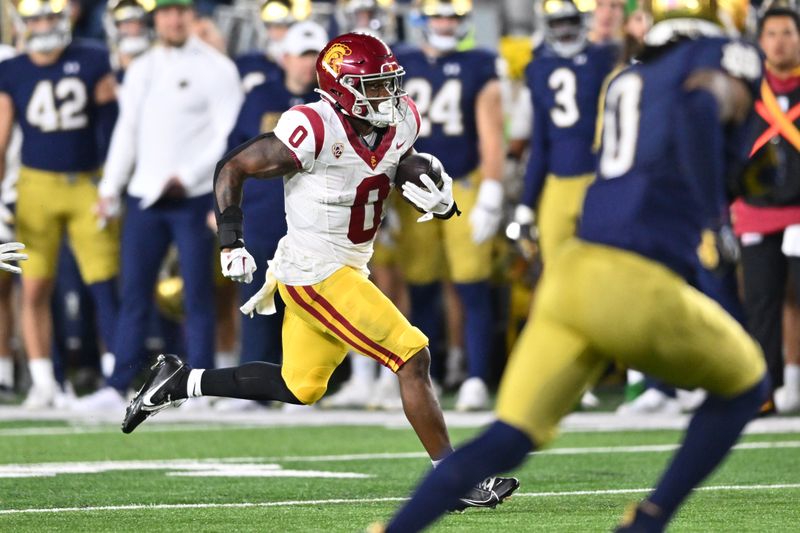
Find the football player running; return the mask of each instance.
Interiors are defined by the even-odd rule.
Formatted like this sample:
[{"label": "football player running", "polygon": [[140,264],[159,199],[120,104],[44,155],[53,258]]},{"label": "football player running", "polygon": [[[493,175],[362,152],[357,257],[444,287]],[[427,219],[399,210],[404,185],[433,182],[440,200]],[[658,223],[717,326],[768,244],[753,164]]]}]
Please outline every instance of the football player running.
[{"label": "football player running", "polygon": [[758,410],[769,389],[763,356],[757,344],[724,309],[688,284],[697,270],[696,251],[704,225],[717,213],[726,178],[747,160],[749,144],[744,133],[761,76],[759,52],[749,44],[725,36],[721,21],[743,22],[748,3],[744,0],[722,3],[734,12],[723,11],[714,0],[644,3],[656,22],[645,38],[647,47],[639,63],[625,68],[611,80],[606,95],[598,178],[588,189],[578,235],[564,244],[544,273],[531,316],[511,357],[500,388],[496,422],[480,436],[452,454],[425,479],[413,497],[398,513],[385,531],[406,533],[421,530],[438,518],[467,487],[488,475],[513,469],[555,437],[559,420],[570,411],[582,393],[614,359],[678,386],[706,388],[708,397],[692,418],[683,443],[652,493],[632,511],[630,518],[618,531],[662,532],[689,493],[718,466]]},{"label": "football player running", "polygon": [[[330,376],[351,349],[370,357],[397,372],[406,416],[435,465],[452,451],[442,413],[430,383],[428,341],[368,279],[366,267],[400,159],[413,151],[421,120],[412,101],[401,90],[403,71],[390,49],[380,39],[364,34],[346,34],[331,40],[318,56],[316,69],[321,101],[294,107],[282,115],[272,134],[262,134],[234,150],[216,166],[215,193],[223,275],[249,284],[257,267],[243,240],[242,188],[246,177],[267,178],[283,176],[288,229],[266,271],[266,282],[250,303],[257,312],[268,313],[274,311],[274,293],[278,291],[286,306],[283,328],[283,365],[255,361],[235,368],[211,370],[191,369],[173,355],[160,356],[144,386],[134,398],[123,422],[123,432],[133,431],[145,418],[187,398],[206,395],[312,405],[324,395]],[[444,173],[441,191],[427,177],[429,189],[405,183],[402,193],[429,217],[449,218],[458,211],[452,195],[452,180]],[[451,509],[497,506],[518,487],[517,479],[493,477],[478,481],[463,491]]]},{"label": "football player running", "polygon": [[118,224],[101,225],[93,208],[97,201],[97,182],[117,113],[114,79],[107,50],[93,44],[72,40],[69,17],[69,6],[66,0],[21,0],[16,6],[15,16],[23,39],[24,54],[0,63],[0,172],[2,176],[7,142],[16,117],[23,132],[16,218],[17,237],[27,245],[30,258],[22,272],[22,328],[33,384],[24,404],[31,409],[52,406],[57,390],[51,359],[52,318],[50,305],[57,265],[57,254],[65,231],[77,259],[82,277],[92,293],[96,307],[100,332],[107,347],[112,347],[116,312],[115,279],[119,264]]},{"label": "football player running", "polygon": [[[453,282],[464,309],[464,340],[469,378],[461,385],[456,404],[458,410],[484,409],[490,407],[486,382],[490,370],[493,317],[489,279],[492,262],[492,244],[501,220],[504,191],[500,180],[504,171],[503,120],[500,85],[497,74],[495,53],[481,49],[460,50],[468,36],[472,0],[422,0],[418,6],[425,21],[423,49],[407,50],[397,56],[407,71],[406,89],[418,106],[421,119],[418,149],[436,156],[454,177],[454,191],[466,216],[447,223],[417,224],[414,209],[400,207],[401,228],[398,245],[401,268],[409,285],[413,318],[433,340],[437,340],[441,316],[433,302],[438,301],[441,281],[447,278]],[[424,257],[412,252],[419,248],[428,250]]]}]

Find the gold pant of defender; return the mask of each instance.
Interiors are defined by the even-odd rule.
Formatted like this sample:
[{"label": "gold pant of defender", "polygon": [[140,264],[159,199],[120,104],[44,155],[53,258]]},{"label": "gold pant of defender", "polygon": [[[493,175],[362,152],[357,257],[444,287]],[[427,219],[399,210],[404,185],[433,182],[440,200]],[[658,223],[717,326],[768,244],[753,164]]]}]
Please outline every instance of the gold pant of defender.
[{"label": "gold pant of defender", "polygon": [[594,173],[568,177],[563,177],[552,174],[547,175],[538,208],[539,244],[543,263],[549,261],[555,256],[556,251],[562,244],[575,235],[586,192],[595,177]]},{"label": "gold pant of defender", "polygon": [[88,284],[105,281],[114,277],[119,269],[119,222],[113,219],[101,230],[94,211],[98,198],[96,183],[98,172],[61,173],[45,171],[22,167],[17,185],[18,195],[15,219],[18,239],[25,244],[29,259],[21,264],[23,277],[34,279],[52,279],[56,273],[58,253],[65,230],[83,280]]},{"label": "gold pant of defender", "polygon": [[750,389],[764,376],[765,364],[759,347],[736,321],[715,302],[692,287],[683,279],[661,264],[624,250],[571,239],[560,248],[545,271],[532,310],[532,316],[513,351],[500,388],[497,409],[499,419],[527,433],[539,447],[545,445],[555,437],[560,419],[571,411],[585,389],[598,379],[608,363],[614,360],[678,387],[687,389],[702,388],[715,395],[731,397]]},{"label": "gold pant of defender", "polygon": [[286,307],[282,332],[283,353],[282,376],[289,389],[304,404],[314,403],[324,395],[330,377],[350,350],[369,356],[396,372],[407,361],[428,344],[428,338],[417,328],[412,326],[389,299],[359,271],[349,267],[343,267],[321,282],[310,286],[291,286],[279,283],[278,288]]}]

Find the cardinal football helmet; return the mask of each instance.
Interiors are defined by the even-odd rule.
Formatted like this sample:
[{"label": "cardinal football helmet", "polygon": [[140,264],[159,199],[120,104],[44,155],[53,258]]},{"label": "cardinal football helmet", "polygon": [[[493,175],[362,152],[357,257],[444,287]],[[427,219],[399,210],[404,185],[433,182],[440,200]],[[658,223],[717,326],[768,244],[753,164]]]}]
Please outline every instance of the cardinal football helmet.
[{"label": "cardinal football helmet", "polygon": [[[320,52],[316,65],[319,93],[343,114],[364,120],[378,127],[396,125],[404,119],[407,108],[404,99],[405,93],[402,89],[402,79],[405,71],[399,64],[390,48],[381,40],[371,35],[363,33],[348,33],[335,38]],[[379,83],[385,90],[381,96],[368,96],[366,86]]]}]

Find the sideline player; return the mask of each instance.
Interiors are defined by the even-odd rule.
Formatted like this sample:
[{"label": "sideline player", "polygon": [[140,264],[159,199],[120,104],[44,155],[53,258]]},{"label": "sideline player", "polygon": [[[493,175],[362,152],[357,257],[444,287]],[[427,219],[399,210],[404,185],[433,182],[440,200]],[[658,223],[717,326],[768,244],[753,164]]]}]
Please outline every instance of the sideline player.
[{"label": "sideline player", "polygon": [[565,243],[544,274],[534,305],[533,318],[526,326],[504,375],[497,406],[498,421],[479,437],[448,457],[424,482],[388,526],[387,532],[418,532],[442,515],[462,491],[487,475],[510,470],[523,462],[531,451],[547,445],[556,436],[558,421],[570,411],[584,389],[600,376],[611,358],[684,388],[704,387],[710,394],[690,422],[684,441],[653,492],[633,511],[631,520],[617,531],[661,532],[691,491],[719,465],[768,394],[769,384],[761,349],[742,327],[717,304],[688,284],[697,269],[696,249],[704,226],[718,213],[720,196],[729,173],[747,160],[748,143],[743,134],[761,76],[760,53],[746,42],[725,38],[720,20],[743,22],[748,3],[743,0],[724,4],[737,11],[724,13],[714,0],[651,4],[655,24],[646,37],[647,48],[639,63],[625,69],[611,81],[606,95],[598,178],[588,190],[578,237]]},{"label": "sideline player", "polygon": [[[366,267],[400,158],[412,152],[421,122],[415,108],[400,87],[404,71],[389,48],[380,39],[364,34],[346,34],[330,41],[317,58],[317,76],[322,100],[284,112],[273,133],[260,135],[226,156],[216,167],[215,188],[223,274],[239,282],[251,283],[256,266],[242,239],[242,184],[248,176],[263,178],[283,176],[288,230],[266,272],[266,282],[252,302],[258,312],[269,312],[276,290],[286,305],[283,329],[283,365],[255,362],[235,368],[211,370],[191,369],[174,356],[160,356],[147,381],[132,402],[123,422],[123,432],[131,432],[147,417],[186,398],[208,395],[311,405],[324,395],[330,376],[351,349],[374,358],[398,373],[405,414],[435,465],[452,451],[443,416],[433,391],[429,374],[430,357],[425,336],[407,320],[367,277]],[[404,195],[427,214],[420,218],[449,218],[458,211],[452,196],[452,181],[445,173],[440,191],[427,176],[428,190],[406,183],[403,188]],[[466,489],[452,508],[495,507],[519,486],[516,479],[491,477]]]},{"label": "sideline player", "polygon": [[[454,191],[466,216],[447,223],[415,224],[415,211],[407,206],[400,206],[401,229],[398,239],[398,254],[404,275],[409,285],[413,318],[433,341],[437,340],[441,316],[433,302],[438,301],[442,279],[452,280],[462,304],[464,315],[464,341],[469,377],[460,387],[455,407],[460,410],[484,409],[489,407],[487,381],[490,369],[493,316],[489,279],[491,271],[493,242],[502,217],[503,189],[501,179],[504,171],[503,120],[501,92],[494,53],[483,49],[459,49],[468,35],[471,0],[422,0],[419,4],[425,23],[423,48],[406,50],[397,56],[407,73],[406,89],[418,107],[421,119],[419,150],[435,155],[454,176]],[[421,248],[428,251],[423,257],[413,251]]]},{"label": "sideline player", "polygon": [[66,231],[83,279],[92,293],[97,312],[99,330],[107,347],[112,347],[117,308],[114,282],[119,266],[118,224],[114,223],[100,227],[93,207],[97,201],[97,181],[117,112],[114,78],[106,49],[84,41],[72,41],[68,7],[66,0],[21,0],[15,10],[24,25],[24,54],[0,63],[0,176],[7,142],[15,117],[22,129],[23,135],[16,215],[18,238],[27,244],[30,258],[22,270],[22,328],[33,384],[24,404],[31,409],[52,406],[57,390],[51,358],[52,316],[50,307],[59,246]]}]

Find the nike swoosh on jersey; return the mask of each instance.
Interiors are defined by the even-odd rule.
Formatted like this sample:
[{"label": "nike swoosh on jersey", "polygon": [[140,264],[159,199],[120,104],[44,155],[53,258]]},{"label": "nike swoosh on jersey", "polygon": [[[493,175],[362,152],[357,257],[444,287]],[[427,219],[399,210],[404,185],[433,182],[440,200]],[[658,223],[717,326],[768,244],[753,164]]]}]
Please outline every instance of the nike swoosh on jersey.
[{"label": "nike swoosh on jersey", "polygon": [[399,149],[403,147],[406,143],[406,141],[401,142],[403,143],[397,143],[395,146],[396,149]]}]

